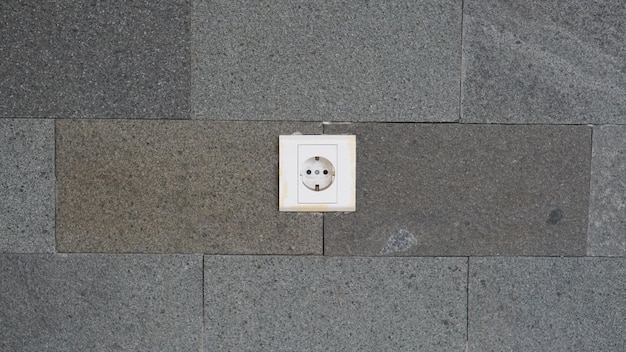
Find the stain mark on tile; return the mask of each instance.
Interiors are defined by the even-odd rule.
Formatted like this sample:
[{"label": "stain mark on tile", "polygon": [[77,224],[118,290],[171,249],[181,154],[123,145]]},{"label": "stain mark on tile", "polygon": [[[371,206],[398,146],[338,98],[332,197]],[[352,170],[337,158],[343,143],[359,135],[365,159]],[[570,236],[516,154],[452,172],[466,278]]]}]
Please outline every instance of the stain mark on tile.
[{"label": "stain mark on tile", "polygon": [[417,244],[417,240],[413,234],[407,230],[401,229],[390,237],[385,245],[381,250],[380,254],[387,254],[406,251],[416,244]]},{"label": "stain mark on tile", "polygon": [[562,209],[558,208],[556,208],[550,212],[547,222],[548,223],[552,225],[554,225],[558,223],[563,217],[563,213]]}]

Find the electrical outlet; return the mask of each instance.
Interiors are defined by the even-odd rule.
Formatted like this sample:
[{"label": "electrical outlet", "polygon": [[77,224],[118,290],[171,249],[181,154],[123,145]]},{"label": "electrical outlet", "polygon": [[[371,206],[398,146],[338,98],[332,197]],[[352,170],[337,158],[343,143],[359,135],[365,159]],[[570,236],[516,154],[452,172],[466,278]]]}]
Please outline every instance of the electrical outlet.
[{"label": "electrical outlet", "polygon": [[355,211],[356,207],[355,187],[356,183],[356,137],[352,135],[280,135],[279,140],[279,211],[312,211],[316,212],[335,211]]}]

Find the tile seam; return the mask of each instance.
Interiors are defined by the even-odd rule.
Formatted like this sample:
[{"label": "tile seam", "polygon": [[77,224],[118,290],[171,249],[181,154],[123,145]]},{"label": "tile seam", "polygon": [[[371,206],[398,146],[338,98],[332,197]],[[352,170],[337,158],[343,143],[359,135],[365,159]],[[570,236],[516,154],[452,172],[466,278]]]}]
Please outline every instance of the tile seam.
[{"label": "tile seam", "polygon": [[592,200],[593,174],[593,160],[594,140],[595,130],[596,126],[590,125],[591,132],[590,133],[589,163],[589,167],[588,171],[589,179],[588,197],[587,208],[587,218],[585,242],[585,251],[584,256],[590,257],[590,238],[591,230],[590,232],[591,222]]},{"label": "tile seam", "polygon": [[556,123],[552,122],[520,122],[516,123],[512,122],[464,122],[459,120],[449,121],[405,121],[395,120],[391,121],[371,120],[365,120],[361,121],[353,120],[339,120],[335,121],[313,120],[272,119],[215,119],[203,117],[193,118],[161,117],[143,117],[139,116],[131,117],[104,117],[89,115],[74,117],[53,116],[49,117],[32,115],[34,116],[0,116],[1,120],[11,119],[22,120],[50,120],[55,121],[60,119],[69,120],[82,120],[93,121],[110,120],[133,121],[137,120],[146,121],[195,121],[218,122],[255,122],[294,123],[313,123],[336,124],[395,124],[452,125],[456,124],[471,125],[492,125],[515,126],[590,126],[594,127],[613,126],[626,126],[626,123],[600,123],[580,122],[567,122],[565,121]]},{"label": "tile seam", "polygon": [[469,351],[469,329],[470,309],[469,304],[470,286],[469,288],[470,282],[470,258],[469,255],[466,259],[467,270],[466,279],[466,322],[465,345],[465,352]]},{"label": "tile seam", "polygon": [[460,34],[461,38],[460,39],[460,52],[459,63],[460,67],[459,72],[459,81],[458,118],[457,122],[462,124],[463,120],[462,116],[463,100],[463,89],[464,67],[463,63],[464,57],[463,53],[464,43],[464,21],[465,1],[463,0],[461,3],[461,8],[460,25],[461,29]]},{"label": "tile seam", "polygon": [[58,186],[58,175],[57,152],[58,147],[57,144],[57,120],[55,117],[52,121],[53,135],[53,139],[52,143],[53,147],[53,165],[54,171],[53,175],[54,179],[53,192],[53,228],[54,234],[53,253],[58,253],[58,230],[57,226],[58,220],[58,194],[57,190]]},{"label": "tile seam", "polygon": [[205,318],[206,314],[205,301],[205,268],[205,255],[201,253],[202,259],[202,264],[201,268],[202,272],[202,280],[201,284],[202,292],[202,297],[201,304],[202,308],[201,310],[202,314],[201,321],[202,321],[201,326],[201,351],[205,351],[206,347],[206,338],[207,338],[205,333],[206,329],[206,323]]},{"label": "tile seam", "polygon": [[322,256],[326,256],[325,249],[325,235],[326,237],[325,228],[325,220],[326,214],[323,213],[322,216]]},{"label": "tile seam", "polygon": [[195,64],[194,49],[194,24],[193,26],[196,3],[195,1],[188,1],[189,16],[188,29],[188,43],[187,50],[189,59],[189,63],[188,76],[189,77],[188,84],[189,84],[187,93],[188,101],[187,100],[188,108],[188,115],[187,120],[192,120],[196,119],[195,109],[194,102],[194,71]]},{"label": "tile seam", "polygon": [[[589,260],[600,259],[614,259],[619,260],[626,259],[626,256],[601,255],[595,256],[531,256],[515,255],[469,256],[446,256],[442,255],[432,256],[388,256],[372,255],[368,256],[362,255],[334,255],[302,254],[253,254],[238,254],[211,253],[199,255],[215,257],[219,256],[228,257],[289,257],[298,258],[315,257],[342,258],[346,259],[350,258],[373,259],[403,259],[420,258],[424,259],[443,258],[477,258],[500,259],[585,259]],[[2,252],[0,255],[31,255],[35,256],[42,255],[54,255],[59,254],[71,256],[89,255],[98,256],[175,256],[194,255],[194,253],[188,252],[165,253],[129,252],[62,252],[58,253],[40,252]]]},{"label": "tile seam", "polygon": [[[326,256],[325,247],[325,239],[326,235],[325,230],[325,225],[326,213],[322,213],[322,227],[321,231],[322,239],[322,249],[321,254],[322,256]],[[326,132],[326,123],[322,123],[321,130],[323,136]]]}]

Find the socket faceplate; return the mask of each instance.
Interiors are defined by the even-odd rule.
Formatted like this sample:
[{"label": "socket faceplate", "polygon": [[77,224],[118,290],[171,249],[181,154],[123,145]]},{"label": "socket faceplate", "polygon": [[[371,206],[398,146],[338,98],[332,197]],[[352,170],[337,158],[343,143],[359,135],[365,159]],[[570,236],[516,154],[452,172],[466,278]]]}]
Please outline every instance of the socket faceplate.
[{"label": "socket faceplate", "polygon": [[340,211],[347,212],[356,210],[356,137],[352,135],[280,135],[279,140],[279,211],[304,211],[319,212]]}]

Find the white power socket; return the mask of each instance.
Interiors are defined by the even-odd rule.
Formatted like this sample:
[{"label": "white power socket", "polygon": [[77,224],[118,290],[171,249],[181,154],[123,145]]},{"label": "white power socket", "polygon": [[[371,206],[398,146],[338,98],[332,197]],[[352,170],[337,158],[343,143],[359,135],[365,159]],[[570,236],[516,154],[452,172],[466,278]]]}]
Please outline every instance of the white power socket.
[{"label": "white power socket", "polygon": [[334,211],[356,211],[355,187],[356,183],[356,137],[352,135],[280,135],[279,140],[279,211],[313,211],[317,212]]}]

